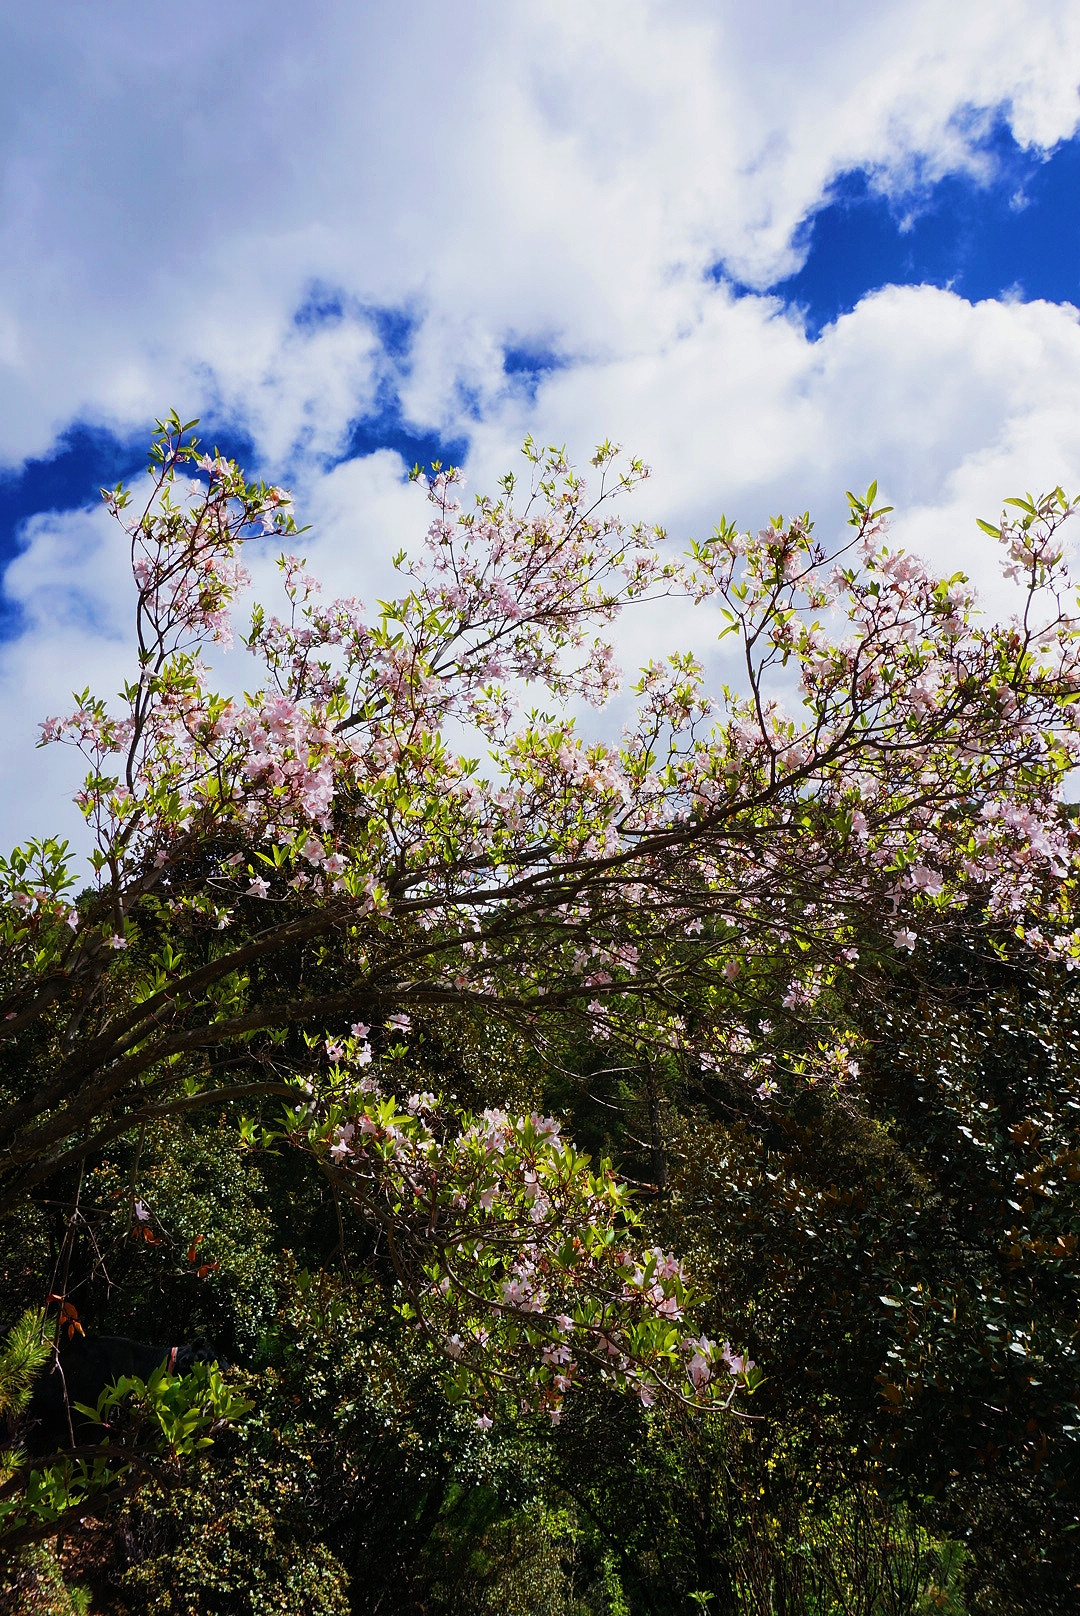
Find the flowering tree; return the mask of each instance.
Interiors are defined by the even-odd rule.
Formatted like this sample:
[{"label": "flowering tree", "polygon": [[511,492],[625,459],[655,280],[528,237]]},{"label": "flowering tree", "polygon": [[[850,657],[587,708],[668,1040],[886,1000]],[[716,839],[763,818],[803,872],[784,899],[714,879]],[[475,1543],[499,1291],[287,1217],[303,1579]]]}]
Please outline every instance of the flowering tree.
[{"label": "flowering tree", "polygon": [[[427,1016],[447,1011],[513,1023],[540,1040],[554,1020],[652,1057],[671,1051],[703,1073],[722,1068],[769,1098],[779,1034],[761,1014],[778,987],[785,1014],[822,1031],[804,1080],[856,1081],[851,1052],[828,1026],[828,991],[884,951],[911,951],[957,924],[1007,925],[1048,956],[1080,957],[1069,911],[1076,836],[1057,799],[1077,755],[1078,639],[1059,531],[1072,506],[1059,489],[996,529],[1021,592],[1018,618],[1006,627],[983,624],[964,578],[939,579],[885,542],[885,510],[852,497],[852,537],[829,550],[802,517],[747,536],[725,522],[683,561],[661,559],[661,532],[623,524],[613,504],[647,474],[602,445],[592,494],[558,454],[526,444],[531,482],[461,508],[457,473],[438,470],[426,488],[434,513],[420,559],[397,558],[405,591],[369,619],[355,599],[326,602],[297,557],[283,556],[284,615],[255,610],[246,643],[264,673],[243,701],[213,693],[203,650],[229,641],[244,544],[295,533],[287,494],[247,482],[235,464],[200,452],[176,416],[158,426],[150,498],[137,514],[123,487],[105,497],[128,536],[137,595],[137,662],[117,710],[84,692],[71,716],[46,721],[42,740],[77,745],[90,765],[79,802],[95,837],[95,888],[72,903],[73,869],[62,845],[34,842],[4,863],[2,1036],[20,1054],[1,1119],[0,1198],[9,1207],[52,1174],[161,1114],[261,1094],[287,1102],[286,1131],[391,1241],[409,1308],[465,1373],[507,1377],[553,1414],[579,1363],[592,1359],[647,1400],[659,1383],[695,1401],[753,1375],[736,1353],[688,1334],[684,1278],[674,1258],[626,1250],[633,1219],[622,1187],[563,1143],[550,1120],[461,1117],[437,1098],[398,1093],[395,1060]],[[649,664],[636,686],[638,713],[617,744],[585,744],[566,708],[571,697],[601,703],[619,687],[607,631],[626,606],[676,590],[719,610],[743,660],[742,691],[707,692],[704,671],[689,654]]]}]

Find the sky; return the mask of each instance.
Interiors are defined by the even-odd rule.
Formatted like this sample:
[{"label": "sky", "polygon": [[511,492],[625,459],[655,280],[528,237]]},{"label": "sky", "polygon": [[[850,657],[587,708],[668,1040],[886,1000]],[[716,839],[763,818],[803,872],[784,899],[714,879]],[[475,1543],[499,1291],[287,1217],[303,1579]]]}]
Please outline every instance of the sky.
[{"label": "sky", "polygon": [[[139,474],[153,418],[174,407],[249,469],[293,488],[311,565],[332,589],[374,598],[389,586],[389,555],[421,538],[425,508],[405,469],[436,457],[464,466],[471,490],[491,489],[529,431],[581,461],[607,436],[647,459],[654,471],[634,514],[663,523],[675,540],[707,534],[723,512],[752,528],[777,511],[810,509],[826,535],[841,523],[845,490],[877,482],[895,511],[894,536],[944,570],[967,570],[993,611],[1009,609],[992,546],[974,525],[1014,492],[1080,485],[1080,11],[1070,0],[834,0],[823,8],[782,0],[386,0],[298,7],[273,0],[197,0],[169,19],[127,0],[31,8],[0,0],[0,685],[6,744],[0,751],[0,848],[35,834],[77,834],[71,757],[34,748],[37,722],[88,684],[108,695],[130,671],[130,591],[121,543],[96,503],[99,485]],[[634,635],[635,657],[692,642],[706,655],[713,627],[667,612]]]}]

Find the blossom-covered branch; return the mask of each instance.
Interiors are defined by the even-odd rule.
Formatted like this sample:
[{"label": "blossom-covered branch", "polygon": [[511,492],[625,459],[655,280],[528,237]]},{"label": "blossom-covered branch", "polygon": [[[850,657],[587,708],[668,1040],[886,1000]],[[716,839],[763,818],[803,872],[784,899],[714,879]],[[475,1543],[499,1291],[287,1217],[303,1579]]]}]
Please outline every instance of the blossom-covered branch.
[{"label": "blossom-covered branch", "polygon": [[604,1162],[595,1167],[564,1138],[557,1120],[535,1114],[516,1118],[492,1109],[472,1118],[428,1092],[398,1100],[373,1074],[368,1026],[357,1024],[351,1036],[326,1041],[334,1065],[319,1101],[292,1110],[285,1134],[319,1160],[342,1196],[384,1237],[402,1291],[401,1312],[420,1326],[452,1367],[446,1382],[453,1396],[470,1400],[483,1427],[492,1423],[489,1409],[506,1395],[557,1422],[570,1387],[597,1375],[651,1405],[661,1394],[700,1407],[731,1406],[737,1390],[761,1379],[755,1365],[730,1349],[689,1332],[696,1297],[677,1259],[657,1249],[639,1250],[641,1218],[626,1187]]},{"label": "blossom-covered branch", "polygon": [[[367,1111],[333,1114],[300,1035],[369,1023],[385,1043],[397,1018],[452,1014],[513,1024],[538,1041],[553,1023],[647,1058],[671,1050],[703,1076],[719,1069],[767,1096],[780,1036],[763,1007],[822,1032],[823,1063],[838,1081],[856,1080],[851,1051],[826,1037],[828,992],[879,960],[977,923],[1050,956],[1080,957],[1072,905],[1077,840],[1059,790],[1078,757],[1078,635],[1059,531],[1073,506],[1059,490],[996,528],[1020,594],[1014,623],[985,624],[963,577],[939,578],[887,541],[883,508],[852,498],[852,535],[829,548],[804,517],[746,535],[725,521],[683,561],[664,556],[661,532],[623,524],[616,505],[646,474],[604,444],[593,460],[594,492],[553,452],[526,445],[530,482],[462,507],[458,473],[438,471],[425,487],[433,516],[419,560],[398,559],[404,591],[369,617],[354,598],[325,602],[300,557],[284,555],[282,615],[256,608],[245,643],[262,672],[242,701],[212,691],[202,651],[228,641],[244,543],[295,532],[286,495],[201,452],[175,416],[155,440],[151,496],[136,518],[123,488],[106,496],[127,534],[137,592],[135,667],[117,710],[85,691],[70,716],[46,721],[42,740],[77,745],[89,761],[80,803],[96,838],[94,889],[72,902],[73,868],[61,845],[35,842],[2,865],[0,1037],[27,1053],[0,1113],[0,1199],[10,1204],[56,1171],[156,1115],[234,1094],[301,1095],[327,1132],[316,1142],[356,1203],[393,1224],[416,1313],[466,1354],[474,1319],[485,1308],[542,1403],[560,1365],[493,1291],[496,1259],[571,1318],[574,1268],[542,1270],[567,1219],[583,1243],[597,1315],[575,1324],[577,1363],[608,1333],[607,1370],[630,1382],[653,1353],[683,1365],[690,1335],[628,1351],[633,1329],[659,1329],[670,1292],[641,1256],[625,1272],[580,1232],[617,1226],[611,1184],[527,1120],[507,1120],[504,1155],[538,1177],[497,1179],[496,1203],[483,1207],[473,1128],[437,1105],[404,1114],[403,1096],[384,1092],[383,1136],[407,1141],[375,1179],[357,1143]],[[648,664],[635,686],[638,712],[621,737],[587,744],[567,711],[571,697],[600,703],[619,686],[609,634],[619,612],[674,591],[717,613],[743,664],[740,686],[714,688],[688,653]],[[548,1176],[550,1217],[524,1218],[523,1186]],[[624,1310],[608,1332],[601,1297]]]}]

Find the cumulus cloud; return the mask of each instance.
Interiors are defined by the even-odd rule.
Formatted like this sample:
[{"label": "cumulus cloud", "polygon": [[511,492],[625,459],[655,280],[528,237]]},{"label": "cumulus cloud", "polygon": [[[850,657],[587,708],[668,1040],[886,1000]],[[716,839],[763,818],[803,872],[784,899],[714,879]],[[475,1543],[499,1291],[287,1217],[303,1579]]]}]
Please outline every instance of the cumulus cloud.
[{"label": "cumulus cloud", "polygon": [[3,584],[7,604],[16,611],[19,630],[0,650],[0,702],[4,715],[4,744],[0,751],[0,848],[37,836],[61,836],[83,850],[89,846],[84,824],[70,800],[86,769],[72,750],[55,746],[36,751],[41,722],[48,716],[72,711],[72,693],[92,682],[98,694],[113,693],[132,672],[128,629],[134,593],[124,554],[104,513],[79,511],[38,515],[27,524],[24,552],[8,567]]},{"label": "cumulus cloud", "polygon": [[448,14],[428,0],[357,7],[338,0],[302,13],[285,4],[194,3],[180,27],[148,28],[143,8],[120,0],[57,15],[27,7],[7,21],[0,240],[0,454],[10,461],[41,450],[75,413],[137,423],[168,399],[215,402],[251,418],[272,451],[310,427],[319,443],[366,393],[370,353],[349,319],[316,345],[298,339],[292,319],[313,281],[337,288],[360,304],[414,306],[422,319],[406,401],[422,420],[448,420],[461,410],[461,391],[491,388],[506,334],[547,335],[575,358],[653,347],[681,331],[703,269],[714,262],[759,285],[792,267],[791,233],[837,171],[861,163],[886,185],[981,162],[977,109],[1004,108],[1020,141],[1049,145],[1076,126],[1080,14],[1064,0],[1032,10],[1021,3],[840,3],[823,12],[778,0],[731,4],[547,0],[528,6],[469,0]]}]

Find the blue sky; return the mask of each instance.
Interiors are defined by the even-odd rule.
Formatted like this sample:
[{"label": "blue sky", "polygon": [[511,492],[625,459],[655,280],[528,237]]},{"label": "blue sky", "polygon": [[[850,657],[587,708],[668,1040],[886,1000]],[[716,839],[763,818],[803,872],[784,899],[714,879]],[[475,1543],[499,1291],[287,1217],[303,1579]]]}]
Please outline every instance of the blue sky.
[{"label": "blue sky", "polygon": [[800,269],[770,287],[789,305],[806,312],[808,329],[815,336],[840,314],[851,312],[867,294],[890,284],[949,287],[970,302],[998,297],[1080,304],[1080,140],[1064,140],[1048,153],[1021,149],[1007,125],[998,121],[982,147],[989,162],[987,175],[949,174],[922,186],[882,194],[872,172],[856,168],[835,176],[822,203],[797,227],[792,240],[805,259]]},{"label": "blue sky", "polygon": [[[826,9],[766,0],[460,0],[451,39],[436,0],[328,0],[313,12],[270,0],[255,13],[243,0],[192,0],[183,27],[153,32],[136,0],[57,10],[0,3],[0,693],[8,720],[0,767],[0,843],[39,831],[70,783],[63,760],[33,751],[36,721],[84,683],[114,690],[126,674],[128,593],[121,547],[96,503],[98,486],[139,472],[152,419],[173,406],[250,469],[293,486],[312,564],[331,588],[371,596],[385,588],[389,555],[417,540],[424,516],[404,476],[414,461],[460,461],[477,490],[512,465],[527,431],[584,459],[604,436],[623,442],[655,468],[637,513],[681,537],[709,530],[722,510],[751,525],[780,508],[811,508],[824,527],[841,520],[844,489],[876,478],[896,509],[897,538],[974,575],[995,610],[1002,599],[995,561],[973,523],[1014,490],[1080,482],[1080,10],[1072,0],[835,0]],[[708,652],[708,635],[696,619],[673,619],[656,630]]]}]

